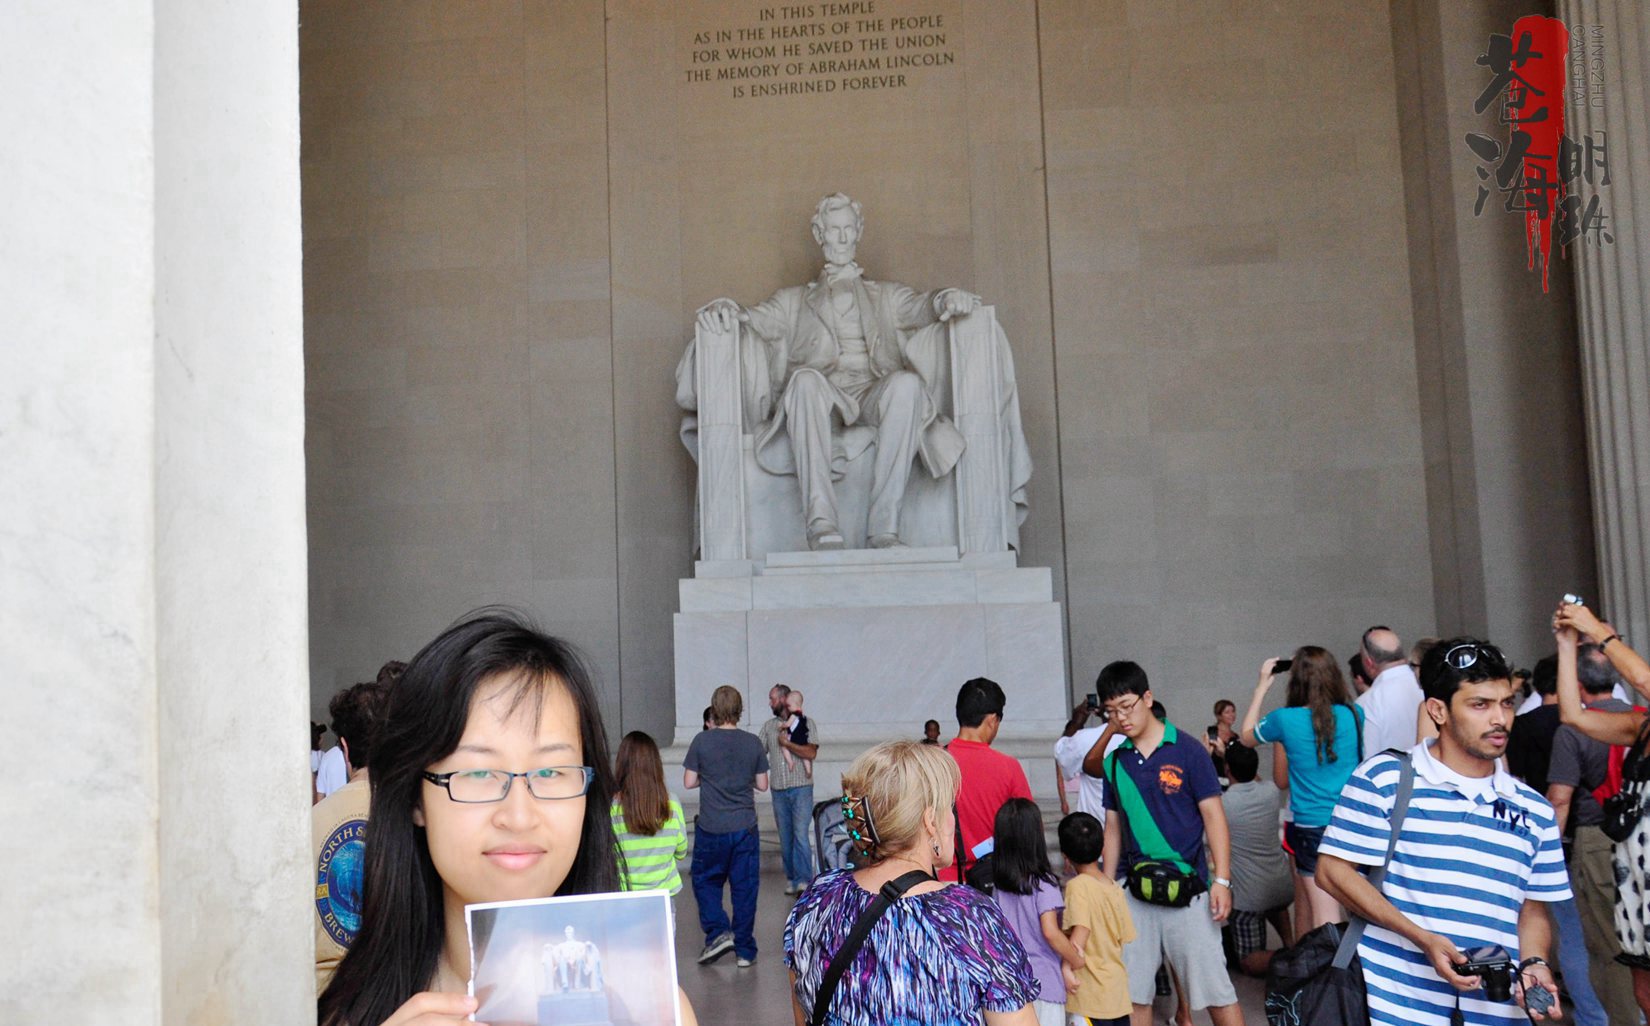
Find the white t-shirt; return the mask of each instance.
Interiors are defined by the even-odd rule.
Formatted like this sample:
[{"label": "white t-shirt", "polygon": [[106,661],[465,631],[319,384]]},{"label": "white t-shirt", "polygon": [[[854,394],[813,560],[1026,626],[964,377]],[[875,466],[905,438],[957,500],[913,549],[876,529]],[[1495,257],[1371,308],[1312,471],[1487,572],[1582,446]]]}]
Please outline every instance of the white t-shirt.
[{"label": "white t-shirt", "polygon": [[[1515,715],[1522,715],[1540,706],[1543,701],[1543,696],[1532,689],[1531,693],[1518,708]],[[1616,700],[1630,705],[1635,703],[1629,699],[1626,689],[1622,684],[1617,683],[1612,690],[1612,697]]]},{"label": "white t-shirt", "polygon": [[342,788],[348,781],[348,766],[341,746],[335,746],[327,751],[322,757],[316,778],[316,789],[323,798]]},{"label": "white t-shirt", "polygon": [[1417,744],[1416,729],[1422,693],[1414,673],[1407,663],[1400,663],[1381,672],[1366,692],[1355,701],[1364,713],[1364,754],[1370,756],[1390,748],[1408,751]]},{"label": "white t-shirt", "polygon": [[[1076,810],[1088,813],[1104,822],[1104,779],[1081,772],[1084,758],[1104,732],[1103,726],[1080,729],[1073,736],[1057,738],[1054,747],[1055,757],[1063,779],[1076,775],[1080,780]],[[1120,731],[1109,741],[1105,751],[1107,756],[1127,739]]]}]

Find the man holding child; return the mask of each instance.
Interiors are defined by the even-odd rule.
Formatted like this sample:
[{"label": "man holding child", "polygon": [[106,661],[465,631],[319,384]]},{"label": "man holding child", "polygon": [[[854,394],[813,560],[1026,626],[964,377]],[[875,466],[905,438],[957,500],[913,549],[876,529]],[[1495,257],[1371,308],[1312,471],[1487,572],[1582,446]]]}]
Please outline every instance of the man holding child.
[{"label": "man holding child", "polygon": [[800,894],[814,877],[813,856],[810,839],[813,805],[812,761],[817,755],[820,738],[814,720],[801,714],[801,694],[784,684],[775,684],[768,695],[773,716],[764,723],[759,734],[766,755],[771,777],[773,810],[783,865],[787,879],[786,895]]}]

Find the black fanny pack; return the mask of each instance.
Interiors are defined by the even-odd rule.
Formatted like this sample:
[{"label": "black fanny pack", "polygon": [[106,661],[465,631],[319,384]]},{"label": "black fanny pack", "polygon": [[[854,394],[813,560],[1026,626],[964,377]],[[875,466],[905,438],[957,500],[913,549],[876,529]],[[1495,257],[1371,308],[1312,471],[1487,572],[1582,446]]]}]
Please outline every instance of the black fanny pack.
[{"label": "black fanny pack", "polygon": [[1207,885],[1196,873],[1189,872],[1170,862],[1147,860],[1136,863],[1130,870],[1128,876],[1128,891],[1136,898],[1149,904],[1175,908],[1187,907],[1194,898],[1207,890]]}]

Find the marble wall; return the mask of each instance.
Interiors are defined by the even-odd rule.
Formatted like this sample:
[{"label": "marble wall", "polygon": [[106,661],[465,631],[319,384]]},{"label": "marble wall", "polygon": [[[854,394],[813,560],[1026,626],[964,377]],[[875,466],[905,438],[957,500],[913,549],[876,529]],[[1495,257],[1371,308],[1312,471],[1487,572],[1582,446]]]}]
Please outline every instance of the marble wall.
[{"label": "marble wall", "polygon": [[[879,0],[839,17],[822,4],[771,5],[751,0],[515,0],[451,6],[306,0],[302,17],[313,706],[481,601],[517,602],[592,651],[622,729],[670,730],[674,582],[690,570],[693,466],[677,441],[670,377],[698,304],[723,293],[747,303],[814,271],[805,218],[818,195],[841,188],[866,202],[865,266],[920,286],[962,283],[995,302],[1014,347],[1036,473],[1021,565],[1050,566],[1067,618],[1073,695],[1112,657],[1140,659],[1195,721],[1217,694],[1241,695],[1261,658],[1310,642],[1348,655],[1362,627],[1385,621],[1408,637],[1463,628],[1490,632],[1533,660],[1548,592],[1593,580],[1586,498],[1569,492],[1584,461],[1567,291],[1532,294],[1515,225],[1484,220],[1453,258],[1436,259],[1434,204],[1471,205],[1472,168],[1430,160],[1425,146],[1450,146],[1473,71],[1472,31],[1434,46],[1404,8],[1349,1],[1201,7],[1130,0]],[[860,73],[787,72],[786,44],[822,59],[925,54],[900,83],[847,84]],[[1548,488],[1530,463],[1566,468]],[[772,61],[736,48],[774,44]]]},{"label": "marble wall", "polygon": [[599,3],[358,4],[306,2],[302,8],[306,340],[313,684],[317,719],[336,688],[371,677],[384,659],[405,658],[472,606],[515,604],[584,646],[603,672],[607,715],[620,715],[618,564],[622,536],[616,531],[614,374],[610,302],[603,10]]},{"label": "marble wall", "polygon": [[1225,18],[1187,19],[1175,5],[1065,2],[1040,5],[1050,209],[1074,671],[1079,677],[1131,652],[1160,680],[1199,692],[1189,716],[1201,720],[1214,696],[1244,697],[1262,658],[1315,642],[1345,657],[1369,624],[1388,623],[1410,639],[1433,626],[1422,433],[1419,422],[1394,82],[1386,10],[1371,4],[1287,4]]},{"label": "marble wall", "polygon": [[0,675],[7,691],[0,741],[8,759],[0,914],[17,941],[0,974],[0,1022],[218,1026],[314,1022],[305,715],[307,705],[297,27],[292,10],[144,0],[100,5],[95,17],[75,5],[33,5],[10,12],[0,42],[0,128],[22,144],[0,164],[0,185],[14,198],[0,255],[0,293],[9,327],[0,349],[0,474],[10,493],[0,505]]},{"label": "marble wall", "polygon": [[1426,454],[1434,586],[1441,622],[1458,622],[1509,642],[1529,662],[1552,648],[1545,621],[1561,595],[1573,591],[1598,604],[1594,550],[1575,317],[1574,258],[1554,246],[1548,293],[1540,289],[1540,268],[1530,269],[1522,214],[1508,214],[1497,191],[1476,216],[1479,161],[1463,142],[1468,131],[1505,138],[1496,107],[1475,114],[1474,102],[1489,80],[1475,61],[1492,32],[1504,34],[1530,7],[1512,0],[1464,4],[1431,0],[1402,0],[1393,10],[1410,238],[1416,353]]}]

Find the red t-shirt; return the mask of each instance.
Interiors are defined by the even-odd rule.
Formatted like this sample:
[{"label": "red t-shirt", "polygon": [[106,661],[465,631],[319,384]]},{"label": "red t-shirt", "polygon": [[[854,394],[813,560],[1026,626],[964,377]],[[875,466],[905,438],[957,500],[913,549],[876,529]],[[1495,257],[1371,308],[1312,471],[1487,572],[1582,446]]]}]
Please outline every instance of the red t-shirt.
[{"label": "red t-shirt", "polygon": [[1007,800],[1014,797],[1032,798],[1026,775],[1018,760],[993,750],[989,745],[957,738],[948,743],[947,749],[959,765],[962,782],[957,804],[958,818],[962,830],[964,850],[956,853],[952,867],[941,871],[941,879],[958,880],[958,865],[970,865],[974,861],[970,853],[974,846],[992,835],[996,813]]}]

